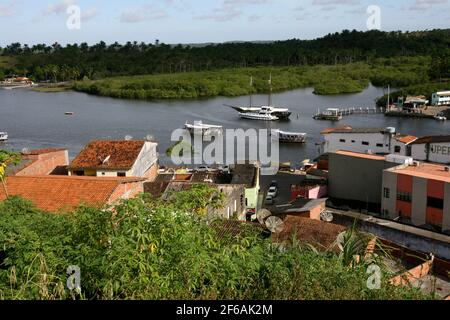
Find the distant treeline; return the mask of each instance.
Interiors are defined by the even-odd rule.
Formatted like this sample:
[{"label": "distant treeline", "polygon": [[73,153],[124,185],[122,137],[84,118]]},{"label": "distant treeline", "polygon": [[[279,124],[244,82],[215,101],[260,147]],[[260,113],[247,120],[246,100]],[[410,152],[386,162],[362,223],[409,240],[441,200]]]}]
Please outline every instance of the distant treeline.
[{"label": "distant treeline", "polygon": [[153,44],[130,42],[123,44],[116,43],[109,45],[103,42],[90,46],[85,43],[62,46],[57,43],[51,45],[41,44],[30,46],[17,42],[0,49],[0,77],[10,74],[27,75],[38,81],[57,81],[78,80],[86,77],[93,80],[113,76],[160,74],[216,70],[230,68],[241,68],[263,66],[302,66],[347,64],[357,62],[373,63],[377,59],[382,58],[424,56],[432,58],[430,73],[430,78],[438,79],[450,77],[450,29],[413,32],[345,31],[328,35],[315,40],[300,40],[296,39],[266,43],[228,43],[202,46],[170,45],[157,42]]}]

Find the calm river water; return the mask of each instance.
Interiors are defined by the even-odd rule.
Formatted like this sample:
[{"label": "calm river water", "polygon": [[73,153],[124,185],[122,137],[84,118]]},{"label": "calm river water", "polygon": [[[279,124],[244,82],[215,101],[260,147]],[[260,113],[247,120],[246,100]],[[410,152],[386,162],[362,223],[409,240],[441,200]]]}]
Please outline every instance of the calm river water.
[{"label": "calm river water", "polygon": [[[191,122],[201,120],[205,123],[222,125],[226,128],[278,128],[282,130],[308,133],[308,142],[304,145],[280,145],[280,160],[298,164],[305,159],[313,159],[319,155],[319,149],[316,143],[321,141],[320,132],[325,128],[347,124],[356,127],[396,127],[399,132],[420,136],[446,134],[450,133],[450,123],[424,119],[388,118],[381,114],[373,115],[352,115],[337,123],[313,120],[312,117],[318,108],[324,109],[328,107],[363,107],[374,106],[376,98],[383,94],[383,90],[371,86],[361,93],[335,96],[315,96],[312,89],[302,89],[273,95],[274,104],[278,106],[289,107],[293,113],[291,121],[269,123],[240,119],[237,112],[222,104],[248,104],[248,97],[230,98],[220,97],[211,99],[187,101],[162,101],[154,102],[123,100],[92,96],[78,92],[42,93],[22,89],[10,90],[0,90],[0,131],[8,131],[10,140],[0,146],[11,150],[20,151],[24,148],[64,147],[69,149],[71,157],[75,156],[85,144],[94,139],[122,139],[128,135],[136,139],[142,139],[149,135],[155,136],[160,145],[159,149],[163,163],[170,164],[165,155],[165,150],[173,144],[170,139],[173,130],[182,127],[186,121]],[[266,104],[268,97],[261,95],[253,98],[254,104]],[[66,116],[64,112],[74,112],[74,116]]]}]

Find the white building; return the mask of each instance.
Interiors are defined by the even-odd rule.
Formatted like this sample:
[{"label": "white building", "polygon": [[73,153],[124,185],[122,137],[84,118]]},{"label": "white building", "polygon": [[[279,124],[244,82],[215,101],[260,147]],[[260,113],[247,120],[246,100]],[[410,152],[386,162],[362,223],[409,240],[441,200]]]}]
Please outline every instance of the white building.
[{"label": "white building", "polygon": [[412,143],[412,157],[416,160],[425,161],[444,164],[450,164],[450,135],[445,136],[430,136],[421,138],[417,140]]},{"label": "white building", "polygon": [[321,132],[325,141],[323,147],[323,153],[335,152],[339,150],[343,150],[360,153],[387,154],[393,154],[405,156],[410,156],[411,154],[410,144],[417,139],[417,137],[406,135],[397,134],[395,128],[373,129],[361,129],[353,128],[349,126],[327,129]]},{"label": "white building", "polygon": [[443,105],[450,105],[450,91],[444,91],[440,92],[437,92],[432,94],[432,105],[438,106]]},{"label": "white building", "polygon": [[69,168],[69,175],[78,176],[117,177],[134,177],[147,178],[153,181],[158,171],[158,163],[157,144],[152,142],[144,141],[91,141],[72,162]]}]

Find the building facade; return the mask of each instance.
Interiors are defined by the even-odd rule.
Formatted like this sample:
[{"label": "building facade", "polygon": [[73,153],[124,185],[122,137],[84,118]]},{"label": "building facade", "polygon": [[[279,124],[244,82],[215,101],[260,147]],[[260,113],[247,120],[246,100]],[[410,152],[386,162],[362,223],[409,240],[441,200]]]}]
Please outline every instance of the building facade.
[{"label": "building facade", "polygon": [[361,129],[353,128],[349,126],[344,127],[327,129],[321,132],[325,141],[323,147],[323,153],[327,153],[334,152],[338,150],[345,150],[360,153],[365,153],[369,152],[375,154],[396,154],[406,156],[410,156],[411,154],[410,144],[418,138],[406,135],[397,134],[395,128],[388,128],[382,129],[378,128],[372,129]]},{"label": "building facade", "polygon": [[54,174],[59,174],[62,172],[66,173],[69,160],[68,150],[64,149],[40,149],[22,153],[21,162],[16,166],[11,166],[7,174],[18,176],[42,176]]},{"label": "building facade", "polygon": [[412,158],[400,156],[383,156],[345,151],[338,151],[329,154],[328,193],[330,200],[334,203],[344,204],[354,208],[366,209],[375,212],[379,212],[381,207],[381,198],[380,191],[382,187],[383,170],[397,166],[402,163],[412,163]]},{"label": "building facade", "polygon": [[434,164],[416,162],[412,165],[403,165],[388,169],[383,172],[382,205],[382,211],[383,215],[392,219],[399,219],[404,222],[410,223],[416,226],[430,226],[441,229],[442,232],[450,232],[450,170],[446,166]]},{"label": "building facade", "polygon": [[437,92],[432,94],[432,105],[438,106],[445,105],[450,105],[450,91],[440,91],[442,92]]},{"label": "building facade", "polygon": [[450,135],[445,136],[434,136],[424,137],[419,139],[412,143],[412,155],[415,160],[431,162],[445,164],[450,164]]}]

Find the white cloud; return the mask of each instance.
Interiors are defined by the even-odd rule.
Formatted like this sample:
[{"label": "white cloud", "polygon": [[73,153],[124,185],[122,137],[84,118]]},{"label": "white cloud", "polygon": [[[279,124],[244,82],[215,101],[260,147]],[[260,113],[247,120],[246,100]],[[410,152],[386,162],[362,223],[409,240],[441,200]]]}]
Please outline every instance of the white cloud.
[{"label": "white cloud", "polygon": [[415,0],[413,4],[408,8],[411,10],[427,10],[433,8],[433,6],[438,5],[440,5],[448,3],[448,0]]},{"label": "white cloud", "polygon": [[0,4],[0,17],[8,17],[12,16],[15,12],[18,2],[17,0],[13,0],[6,4]]}]

